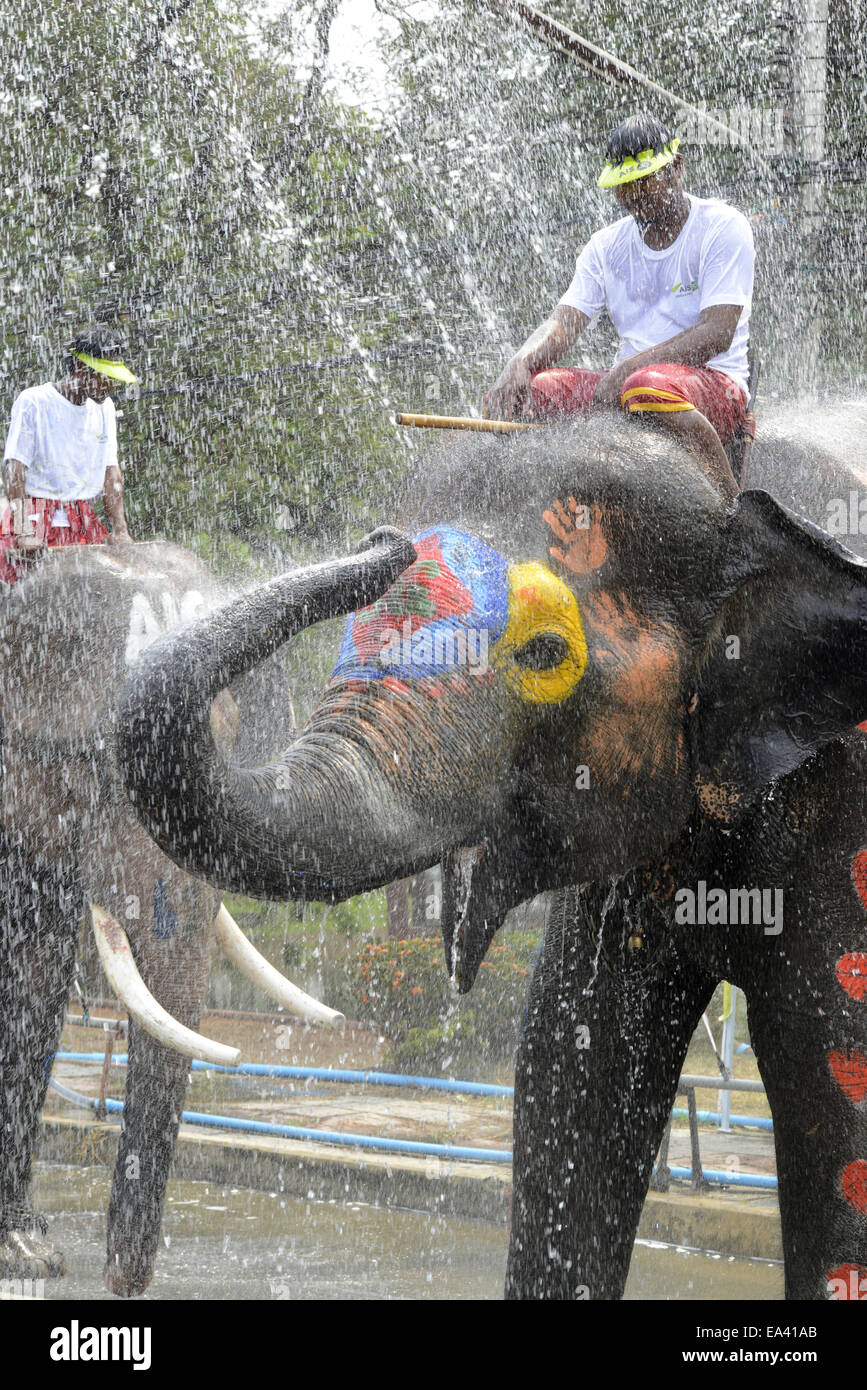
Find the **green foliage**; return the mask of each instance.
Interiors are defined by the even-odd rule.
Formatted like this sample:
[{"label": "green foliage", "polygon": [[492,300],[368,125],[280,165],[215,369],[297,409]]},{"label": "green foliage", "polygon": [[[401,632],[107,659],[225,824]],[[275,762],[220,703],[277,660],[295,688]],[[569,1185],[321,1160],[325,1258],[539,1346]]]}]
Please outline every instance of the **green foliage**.
[{"label": "green foliage", "polygon": [[[605,132],[647,98],[597,81],[486,4],[462,0],[419,6],[379,2],[397,21],[395,37],[382,42],[397,100],[377,118],[338,104],[325,83],[329,31],[337,0],[293,0],[276,19],[261,18],[248,0],[110,0],[95,9],[78,0],[41,0],[18,8],[4,5],[7,65],[0,93],[4,138],[0,151],[0,394],[5,410],[21,387],[59,374],[58,351],[80,323],[101,318],[124,329],[141,386],[121,400],[120,444],[132,533],[188,541],[204,532],[240,566],[304,559],[313,545],[344,549],[373,523],[395,519],[395,492],[410,451],[427,447],[389,424],[392,407],[471,411],[509,355],[566,288],[579,246],[617,210],[595,183]],[[764,353],[764,390],[805,388],[804,331],[820,319],[828,378],[855,383],[863,271],[859,182],[826,184],[826,219],[817,238],[799,222],[799,178],[765,179],[742,152],[686,142],[689,188],[729,198],[752,218],[760,257],[753,326]],[[782,1],[730,0],[711,9],[695,0],[667,0],[648,11],[627,0],[549,0],[546,11],[680,95],[713,106],[791,106],[793,29]],[[827,148],[832,159],[864,157],[865,115],[852,95],[864,80],[858,8],[831,0]],[[612,356],[613,336],[603,322],[582,339],[575,360],[602,365]]]},{"label": "green foliage", "polygon": [[[75,327],[93,318],[118,324],[130,339],[129,360],[141,381],[121,406],[120,442],[131,528],[139,537],[159,533],[184,541],[200,530],[241,536],[259,552],[274,540],[332,533],[344,543],[365,528],[366,474],[383,474],[386,421],[378,395],[352,362],[339,383],[316,363],[351,350],[353,334],[344,317],[347,283],[329,264],[374,235],[377,209],[366,183],[378,136],[359,112],[341,108],[323,93],[321,80],[298,69],[293,24],[269,24],[257,41],[248,5],[229,0],[179,0],[156,9],[150,0],[128,0],[91,10],[80,0],[36,0],[34,7],[8,14],[4,136],[0,160],[0,302],[5,312],[1,338],[4,405],[25,385],[60,375],[59,354]],[[297,7],[303,21],[333,5],[312,2]],[[353,414],[351,445],[347,439],[344,408]]]},{"label": "green foliage", "polygon": [[334,904],[306,903],[300,911],[298,920],[309,934],[320,933],[325,931],[349,937],[356,934],[370,936],[383,929],[387,919],[386,899],[385,890],[375,890]]},{"label": "green foliage", "polygon": [[490,947],[471,993],[463,999],[454,994],[445,973],[442,942],[437,936],[367,943],[358,956],[355,983],[357,1017],[376,1026],[392,1041],[394,1062],[404,1068],[412,1066],[437,1069],[471,1069],[479,1065],[480,1045],[487,1064],[511,1064],[525,1010],[528,981],[539,939],[536,933],[513,933]]}]

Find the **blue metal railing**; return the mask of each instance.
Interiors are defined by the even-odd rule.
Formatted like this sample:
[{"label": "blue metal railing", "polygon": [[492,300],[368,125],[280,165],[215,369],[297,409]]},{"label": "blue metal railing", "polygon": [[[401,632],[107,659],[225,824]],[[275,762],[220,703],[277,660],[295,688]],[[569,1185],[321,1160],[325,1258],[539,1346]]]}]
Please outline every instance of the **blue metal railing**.
[{"label": "blue metal railing", "polygon": [[[510,1151],[385,1138],[186,1111],[181,1116],[182,1121],[195,1125],[359,1148],[456,1160],[511,1164],[513,1156]],[[408,1087],[499,1098],[513,1098],[514,1087],[439,1078],[369,1071],[265,1064],[242,1064],[235,1068],[217,1066],[195,1059],[190,1062],[190,1070],[245,1076],[325,1081],[339,1083]],[[701,1166],[701,1178],[708,1183],[777,1190],[777,1179],[771,1176],[705,1169]],[[71,1102],[92,1109],[103,1107],[107,1113],[122,1115],[123,1102],[106,1098],[102,1101],[75,1091],[51,1079],[52,1090]],[[68,1061],[105,1062],[104,1054],[97,1052],[59,1052],[55,1060]],[[772,1129],[774,1122],[763,1117],[731,1115],[732,1124]],[[666,1165],[670,1178],[694,1182],[693,1169]],[[128,1064],[128,1053],[111,1055],[110,1062],[118,1067]],[[719,1121],[717,1112],[699,1111],[695,1115],[698,1120]],[[688,1116],[688,1111],[674,1109],[673,1116]],[[705,1078],[690,1078],[691,1083]]]}]

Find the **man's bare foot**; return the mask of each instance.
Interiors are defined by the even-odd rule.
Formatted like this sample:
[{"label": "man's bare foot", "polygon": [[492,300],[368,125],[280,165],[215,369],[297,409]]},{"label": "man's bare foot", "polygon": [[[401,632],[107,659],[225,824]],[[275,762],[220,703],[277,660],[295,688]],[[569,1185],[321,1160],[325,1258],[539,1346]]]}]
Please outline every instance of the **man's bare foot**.
[{"label": "man's bare foot", "polygon": [[649,422],[672,435],[695,457],[697,465],[713,486],[727,501],[732,501],[739,491],[729,461],[717,432],[706,417],[696,409],[655,416]]}]

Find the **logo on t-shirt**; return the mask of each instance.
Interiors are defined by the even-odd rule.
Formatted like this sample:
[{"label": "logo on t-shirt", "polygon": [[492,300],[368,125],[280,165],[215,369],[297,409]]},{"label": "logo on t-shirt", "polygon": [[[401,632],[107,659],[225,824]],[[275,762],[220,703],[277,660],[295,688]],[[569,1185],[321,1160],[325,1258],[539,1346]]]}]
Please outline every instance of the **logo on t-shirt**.
[{"label": "logo on t-shirt", "polygon": [[672,287],[671,292],[678,295],[678,297],[692,293],[698,290],[698,281],[694,279],[688,284],[678,282]]}]

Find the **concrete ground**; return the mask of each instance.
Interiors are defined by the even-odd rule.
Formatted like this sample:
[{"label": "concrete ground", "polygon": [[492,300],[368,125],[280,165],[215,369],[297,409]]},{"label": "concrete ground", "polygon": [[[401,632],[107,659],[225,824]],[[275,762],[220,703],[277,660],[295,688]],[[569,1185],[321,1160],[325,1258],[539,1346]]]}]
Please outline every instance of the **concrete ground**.
[{"label": "concrete ground", "polygon": [[[302,1140],[212,1130],[184,1124],[181,1131],[173,1176],[304,1195],[403,1206],[506,1223],[512,1194],[510,1163],[453,1162],[434,1157],[381,1153]],[[187,1101],[187,1109],[310,1128],[500,1150],[511,1148],[511,1101],[400,1089],[195,1073]],[[687,1183],[672,1182],[668,1192],[650,1192],[639,1231],[642,1236],[679,1245],[762,1259],[782,1258],[776,1193],[765,1190],[718,1187],[697,1191]],[[118,1126],[100,1122],[49,1093],[40,1158],[61,1162],[112,1164]],[[771,1175],[775,1173],[773,1138],[767,1131],[737,1128],[724,1135],[715,1125],[700,1125],[702,1168]],[[263,1050],[262,1060],[311,1063],[307,1050],[313,1030],[283,1026],[261,1038],[262,1024],[251,1022],[244,1060]],[[358,1037],[330,1037],[328,1059],[317,1049],[316,1065],[383,1067],[383,1040],[359,1032]],[[53,1075],[69,1087],[94,1097],[98,1093],[101,1067],[81,1062],[58,1062]],[[674,1122],[667,1162],[672,1166],[691,1167],[689,1131],[685,1121]],[[96,1051],[103,1045],[100,1032],[77,1028],[64,1034],[63,1050]],[[113,1067],[108,1095],[123,1096],[123,1069]],[[219,1019],[208,1019],[202,1030],[215,1038],[223,1033]]]}]

